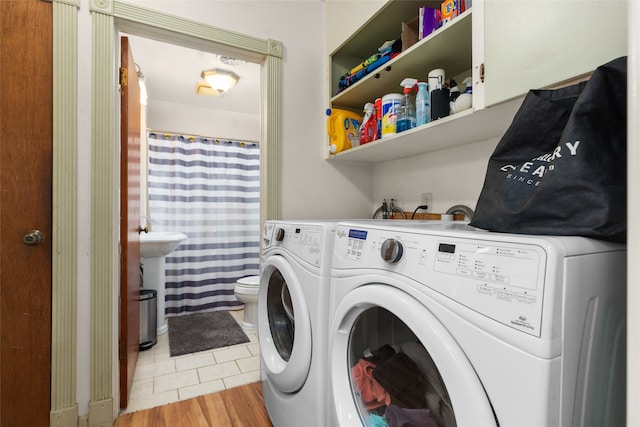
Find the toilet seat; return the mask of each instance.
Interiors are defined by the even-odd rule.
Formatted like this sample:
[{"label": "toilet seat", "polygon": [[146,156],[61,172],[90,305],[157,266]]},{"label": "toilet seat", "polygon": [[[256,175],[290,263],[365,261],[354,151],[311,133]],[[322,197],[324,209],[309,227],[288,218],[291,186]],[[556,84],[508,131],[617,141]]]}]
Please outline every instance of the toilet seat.
[{"label": "toilet seat", "polygon": [[237,280],[234,291],[236,298],[240,301],[244,303],[244,317],[242,322],[242,326],[247,329],[257,329],[258,305],[259,283],[260,276],[248,276]]},{"label": "toilet seat", "polygon": [[245,285],[242,287],[257,287],[259,286],[259,282],[260,276],[249,276],[238,279],[236,283],[239,285]]}]

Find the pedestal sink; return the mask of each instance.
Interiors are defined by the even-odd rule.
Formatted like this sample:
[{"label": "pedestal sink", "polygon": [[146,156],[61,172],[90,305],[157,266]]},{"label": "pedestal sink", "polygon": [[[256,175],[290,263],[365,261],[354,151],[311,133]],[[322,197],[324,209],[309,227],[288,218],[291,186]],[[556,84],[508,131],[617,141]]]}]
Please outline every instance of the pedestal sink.
[{"label": "pedestal sink", "polygon": [[176,249],[187,237],[184,233],[176,232],[152,231],[140,234],[140,253],[143,260],[143,287],[147,289],[153,289],[157,291],[157,336],[168,331],[168,325],[165,318],[165,257]]}]

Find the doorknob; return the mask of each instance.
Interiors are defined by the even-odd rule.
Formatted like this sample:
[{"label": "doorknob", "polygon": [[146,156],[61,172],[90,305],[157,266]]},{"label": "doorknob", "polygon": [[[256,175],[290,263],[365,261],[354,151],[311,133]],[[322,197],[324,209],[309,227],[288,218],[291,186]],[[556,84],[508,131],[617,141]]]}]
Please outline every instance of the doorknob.
[{"label": "doorknob", "polygon": [[24,235],[22,240],[24,244],[34,246],[40,244],[43,240],[44,242],[44,234],[39,230],[31,230]]}]

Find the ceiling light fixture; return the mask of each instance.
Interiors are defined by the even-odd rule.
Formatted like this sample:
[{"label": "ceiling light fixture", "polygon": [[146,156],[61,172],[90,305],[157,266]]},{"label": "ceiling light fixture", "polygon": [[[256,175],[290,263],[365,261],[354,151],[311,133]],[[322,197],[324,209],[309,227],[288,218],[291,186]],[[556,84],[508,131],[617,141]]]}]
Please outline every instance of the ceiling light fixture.
[{"label": "ceiling light fixture", "polygon": [[206,81],[206,85],[201,82],[196,84],[196,93],[203,95],[213,96],[222,94],[227,91],[237,83],[240,77],[233,72],[217,69],[207,70],[202,72],[201,77]]}]

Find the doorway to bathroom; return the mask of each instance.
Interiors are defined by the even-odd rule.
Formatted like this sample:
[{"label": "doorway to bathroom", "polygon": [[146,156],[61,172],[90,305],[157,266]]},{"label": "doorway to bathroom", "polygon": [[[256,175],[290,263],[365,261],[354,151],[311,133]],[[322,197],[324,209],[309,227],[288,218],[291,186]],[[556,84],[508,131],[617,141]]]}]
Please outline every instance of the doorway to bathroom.
[{"label": "doorway to bathroom", "polygon": [[[185,251],[172,253],[167,259],[168,282],[171,290],[166,297],[171,315],[203,310],[241,308],[234,295],[234,284],[238,278],[256,274],[259,268],[260,208],[260,144],[262,120],[260,115],[261,81],[261,64],[249,63],[239,72],[240,80],[230,92],[214,98],[197,97],[194,88],[200,78],[200,70],[215,67],[222,56],[127,34],[139,70],[138,75],[145,84],[146,102],[142,101],[141,158],[141,226],[158,231],[176,230],[188,234],[189,240],[181,247]],[[240,173],[228,174],[216,166],[221,160],[234,166]],[[219,190],[223,187],[226,195],[201,195],[202,191]],[[225,151],[218,160],[206,159],[207,153]],[[236,136],[232,138],[211,137],[202,135]],[[203,202],[214,210],[201,210]],[[172,82],[166,82],[167,74]]]},{"label": "doorway to bathroom", "polygon": [[[166,315],[180,315],[194,312],[238,307],[233,291],[236,279],[257,274],[259,261],[260,211],[261,64],[243,59],[135,35],[126,34],[135,56],[139,77],[143,83],[141,146],[141,227],[149,230],[185,233],[189,238],[165,258],[167,291],[159,306],[166,306]],[[203,92],[204,76],[211,72],[234,75],[237,82],[229,89],[220,93]]]}]

